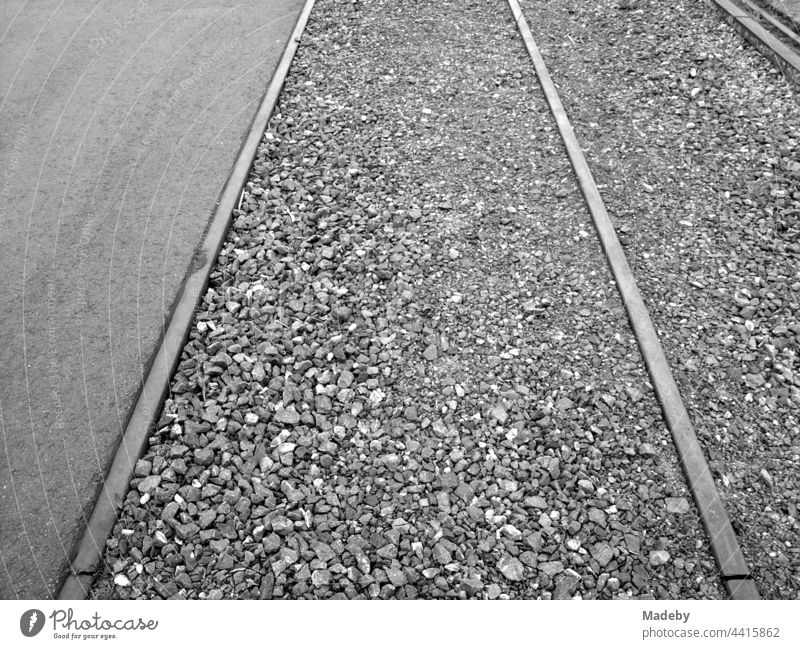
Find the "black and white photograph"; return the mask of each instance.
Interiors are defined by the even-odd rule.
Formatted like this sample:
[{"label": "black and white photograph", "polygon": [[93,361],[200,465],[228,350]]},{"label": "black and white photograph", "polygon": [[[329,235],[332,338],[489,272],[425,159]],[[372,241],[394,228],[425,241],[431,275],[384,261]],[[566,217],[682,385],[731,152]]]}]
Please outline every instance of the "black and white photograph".
[{"label": "black and white photograph", "polygon": [[12,646],[80,641],[120,647],[185,643],[200,647],[258,641],[302,647],[570,645],[800,647],[800,102],[800,0],[0,0],[0,632]]}]

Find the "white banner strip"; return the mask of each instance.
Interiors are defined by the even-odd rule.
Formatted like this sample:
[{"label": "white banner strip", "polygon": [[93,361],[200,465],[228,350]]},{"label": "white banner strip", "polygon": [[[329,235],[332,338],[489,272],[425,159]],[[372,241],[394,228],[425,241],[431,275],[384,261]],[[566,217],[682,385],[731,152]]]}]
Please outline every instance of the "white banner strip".
[{"label": "white banner strip", "polygon": [[118,648],[167,647],[291,647],[398,649],[437,647],[449,648],[558,647],[766,647],[800,647],[800,604],[796,601],[623,601],[601,602],[579,601],[411,601],[403,602],[359,601],[182,601],[160,602],[112,601],[55,602],[31,601],[1,601],[0,606],[0,631],[6,647],[103,646]]}]

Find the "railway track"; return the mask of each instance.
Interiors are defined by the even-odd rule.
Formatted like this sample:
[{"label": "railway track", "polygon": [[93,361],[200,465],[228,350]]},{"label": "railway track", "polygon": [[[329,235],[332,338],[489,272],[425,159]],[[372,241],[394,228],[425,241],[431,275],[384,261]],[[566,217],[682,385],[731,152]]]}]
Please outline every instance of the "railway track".
[{"label": "railway track", "polygon": [[792,15],[787,4],[778,0],[736,0],[775,35],[796,50],[800,49],[800,24]]},{"label": "railway track", "polygon": [[716,487],[653,323],[638,289],[634,276],[606,209],[604,203],[548,70],[517,0],[507,1],[535,67],[537,76],[560,132],[608,262],[615,279],[665,418],[673,437],[687,482],[690,487],[722,578],[732,599],[760,599],[758,591]]},{"label": "railway track", "polygon": [[796,16],[777,0],[712,0],[733,27],[761,51],[785,76],[796,84],[800,84],[800,31]]},{"label": "railway track", "polygon": [[[97,542],[109,538],[113,522],[111,512],[125,501],[126,506],[135,508],[134,520],[147,511],[148,503],[152,507],[153,500],[163,506],[162,497],[158,491],[160,480],[151,481],[154,485],[152,489],[140,486],[152,476],[148,473],[152,469],[154,457],[160,457],[165,450],[162,445],[172,443],[186,449],[189,458],[194,458],[195,466],[177,465],[182,468],[191,486],[185,485],[185,492],[179,501],[180,507],[176,506],[173,513],[166,517],[162,512],[161,521],[167,521],[166,530],[171,528],[183,546],[201,531],[192,520],[207,511],[196,506],[185,508],[186,501],[194,502],[198,499],[201,487],[204,490],[208,483],[202,483],[202,480],[210,480],[210,484],[228,488],[224,497],[228,506],[222,508],[227,513],[241,504],[242,490],[247,494],[250,488],[240,481],[232,488],[231,473],[242,469],[243,466],[254,472],[260,467],[263,475],[272,472],[270,485],[271,490],[278,490],[290,503],[304,503],[310,496],[311,486],[291,467],[296,466],[295,451],[301,461],[327,456],[323,465],[327,470],[332,464],[337,467],[336,460],[330,458],[337,445],[346,446],[344,432],[333,427],[334,433],[323,435],[324,439],[310,440],[303,437],[298,441],[289,434],[283,435],[273,449],[258,446],[258,435],[263,433],[263,420],[271,417],[287,426],[297,426],[302,421],[304,424],[314,424],[314,417],[301,408],[300,404],[305,398],[299,384],[304,376],[311,376],[313,367],[307,363],[302,364],[302,373],[293,375],[297,379],[297,384],[283,384],[283,395],[276,407],[253,407],[254,411],[237,423],[235,430],[247,431],[247,435],[257,434],[253,444],[246,442],[247,451],[240,462],[230,468],[217,469],[215,473],[202,467],[210,466],[214,460],[215,453],[221,454],[224,441],[212,447],[213,443],[201,449],[200,439],[212,431],[212,425],[191,426],[193,442],[187,442],[189,447],[178,443],[184,433],[174,431],[175,426],[182,427],[176,423],[165,427],[165,422],[175,418],[174,413],[160,413],[160,402],[169,389],[168,383],[172,370],[165,372],[162,366],[159,377],[148,393],[161,395],[158,406],[152,402],[141,408],[142,414],[136,424],[139,427],[139,437],[130,445],[125,445],[108,484],[115,484],[116,493],[106,498],[102,505],[104,511],[95,518],[103,521],[102,527],[97,527],[88,535],[79,557],[82,557],[82,566],[75,566],[76,576],[83,577],[80,584],[74,579],[70,582],[70,589],[61,593],[64,597],[74,597],[88,594],[87,578],[92,570],[103,564],[98,554],[103,544]],[[551,80],[544,62],[521,10],[516,0],[507,0],[515,24],[533,62],[540,86],[553,116],[579,185],[581,194],[588,208],[663,414],[663,418],[672,434],[677,456],[709,542],[710,551],[716,561],[719,575],[729,597],[736,599],[759,599],[759,593],[720,497],[660,342],[659,337],[637,288],[635,279],[618,239],[596,184],[557,92],[555,84]],[[221,323],[229,327],[242,308],[249,310],[253,302],[253,286],[241,290],[249,291],[246,301],[240,298],[230,299],[236,291],[231,289],[240,270],[256,259],[245,250],[241,241],[237,241],[237,247],[224,243],[224,231],[214,230],[215,241],[209,241],[207,245],[211,259],[216,258],[216,252],[223,249],[223,258],[229,261],[232,256],[236,255],[235,270],[216,269],[210,261],[204,268],[205,277],[198,278],[192,286],[192,294],[185,297],[184,319],[171,337],[172,359],[167,366],[173,369],[178,366],[178,349],[192,326],[197,327],[201,321],[200,333],[192,332],[190,347],[201,346],[207,332],[216,333]],[[376,410],[386,396],[380,387],[383,373],[378,369],[377,362],[368,358],[357,363],[356,366],[320,381],[316,398],[311,401],[323,408],[323,412],[331,412],[331,397],[341,394],[341,391],[351,391],[351,386],[357,386],[360,382],[370,386],[370,405]],[[399,542],[391,540],[404,534],[414,533],[408,531],[415,527],[408,519],[416,512],[411,505],[392,523],[392,535],[375,532],[370,538],[381,537],[375,542],[379,557],[386,561],[386,579],[389,579],[383,588],[371,588],[372,582],[359,582],[372,597],[404,589],[409,586],[408,575],[395,565],[394,558],[397,556]],[[399,451],[408,451],[409,445],[405,443],[392,447],[393,442],[382,438],[370,443],[366,449],[362,443],[353,457],[358,458],[359,467],[368,473],[378,466],[397,473],[405,455]],[[268,522],[256,528],[258,531],[252,533],[259,537],[255,546],[262,547],[262,539],[269,538],[269,542],[278,544],[272,551],[280,545],[282,539],[294,529],[306,532],[312,530],[313,515],[310,517],[305,508],[300,515],[291,507],[284,514],[291,513],[291,516],[272,517],[270,513],[259,512]],[[282,178],[278,181],[268,180],[252,174],[241,198],[237,202],[239,220],[247,221],[247,216],[264,207],[259,207],[259,201],[265,200],[264,196],[282,190],[286,192],[296,191],[295,182],[290,178]],[[253,361],[242,351],[242,343],[230,344],[226,351],[221,341],[210,344],[214,356],[205,354],[203,367],[213,371],[213,377],[224,375],[234,363],[245,363],[248,374],[255,370]],[[304,313],[311,315],[301,299],[295,298],[287,302],[288,306],[277,305],[266,312],[280,317],[284,308],[290,308],[296,314],[294,321],[284,325],[294,333],[291,343],[298,346],[300,343],[296,342],[312,331],[311,321],[319,322],[326,310],[321,308],[313,312],[314,318],[306,318],[305,324],[297,315]],[[203,318],[186,321],[187,316],[201,301],[201,295],[212,273],[217,273],[214,280],[214,291],[221,292],[223,289],[227,298],[223,303],[229,312],[217,324],[208,325],[215,318],[209,305],[213,298],[206,297]],[[276,220],[275,223],[263,229],[275,242],[277,255],[273,255],[275,264],[282,269],[291,251],[290,242],[280,236],[281,227],[293,224],[308,216],[300,216],[288,212],[291,220],[282,224]],[[311,562],[318,567],[313,577],[311,571],[308,576],[314,584],[324,589],[330,583],[331,575],[321,565],[325,563],[323,558],[344,551],[326,543],[316,545],[313,553],[315,557]],[[429,481],[427,474],[424,481],[437,485],[441,493],[457,488],[466,493],[469,489],[459,482],[449,483],[451,470],[438,475],[428,470],[426,462],[415,463],[417,471],[422,465],[422,473],[431,473]],[[424,357],[431,364],[446,356],[449,345],[443,336],[427,336]],[[506,554],[500,559],[497,569],[512,582],[519,582],[524,569],[519,560]],[[274,570],[280,578],[308,548],[301,544],[280,555],[281,558],[273,565],[279,565]],[[295,357],[282,352],[273,343],[261,344],[259,354],[266,354],[276,369],[281,363],[295,362]],[[445,571],[456,570],[447,567],[461,550],[455,544],[436,545],[436,554]],[[341,349],[341,342],[349,332],[363,325],[353,322],[330,339],[335,341],[327,353],[341,361],[346,352]],[[227,547],[253,540],[249,534],[226,536],[233,542],[222,542],[224,540],[210,536],[215,543],[214,552],[224,556]],[[462,453],[448,454],[439,442],[438,447],[432,446],[429,453],[421,456],[428,461],[432,456],[439,460],[449,457],[457,467],[465,455]],[[543,455],[538,458],[546,475],[541,481],[545,485],[558,480],[558,471],[548,458],[554,455]],[[558,572],[558,584],[569,584],[555,589],[561,590],[561,594],[574,592],[577,583],[575,571]],[[145,434],[151,435],[150,443],[157,445],[157,450],[148,452],[144,464],[131,462],[131,455],[138,457],[138,450],[146,441]],[[473,577],[463,578],[461,594],[478,595],[483,590],[483,584],[476,584],[481,581]],[[271,596],[273,587],[279,595],[304,592],[297,589],[299,584],[295,584],[295,591],[284,590],[282,585],[276,585],[274,579],[261,586],[262,596]],[[612,560],[606,557],[608,544],[602,541],[595,544],[590,555],[604,566]],[[374,560],[374,555],[367,557],[367,551],[361,545],[350,549],[361,571],[369,573],[362,568],[365,564],[368,567],[370,558]],[[337,253],[333,246],[334,238],[312,234],[314,241],[320,241],[325,246],[325,260],[333,259]],[[389,335],[390,316],[385,319],[380,339],[390,357],[391,344],[397,334]],[[323,205],[315,215],[315,223],[322,223],[314,226],[323,230],[332,225],[326,220],[332,211]],[[148,553],[154,547],[162,548],[170,544],[161,527],[158,530],[162,535],[157,537],[158,541],[146,543]],[[492,417],[503,424],[509,417],[505,406],[495,406],[491,411]],[[496,533],[499,540],[502,532],[517,540],[519,530],[511,524],[504,524]],[[248,517],[250,504],[269,501],[270,496],[265,496],[263,490],[251,490],[260,500],[247,496]],[[449,376],[446,394],[462,395],[463,389],[460,383],[453,382]],[[438,500],[438,506],[443,511],[456,511],[449,495]],[[219,390],[213,379],[196,387],[202,390],[203,401],[207,401],[206,390]],[[437,435],[445,437],[455,435],[449,430],[450,424],[433,425]],[[115,583],[127,589],[134,574],[117,572],[117,577],[124,577]],[[352,316],[350,307],[337,307],[337,317],[344,322]],[[356,268],[365,255],[372,254],[360,248],[361,254],[354,255],[347,268]],[[340,499],[330,497],[320,510],[328,513]],[[444,593],[449,581],[440,575],[436,577],[439,592]],[[356,167],[347,170],[350,180],[366,173]],[[393,274],[385,268],[381,269],[378,280],[389,281]],[[456,248],[451,248],[448,253],[451,263],[459,259],[460,254]],[[585,477],[581,489],[590,493],[596,489]],[[299,451],[298,448],[318,444],[324,451]],[[180,394],[192,389],[182,384],[178,390],[173,382],[172,394]],[[273,373],[274,379],[278,379],[285,370],[287,376],[296,370],[289,367]],[[328,285],[317,287],[318,292],[327,294],[322,304],[328,305]],[[436,542],[444,535],[439,524],[433,526]],[[375,507],[381,502],[377,497],[368,496],[369,508]],[[459,291],[450,298],[455,304],[460,304],[464,297]],[[454,208],[449,202],[439,204],[445,215]],[[193,579],[182,578],[182,588],[193,588]],[[370,452],[378,451],[382,454],[370,465]],[[421,559],[423,550],[421,545],[411,547]],[[175,594],[161,585],[158,595]],[[390,72],[380,79],[388,84],[393,82]],[[391,133],[387,130],[380,132],[384,140],[391,140]],[[181,554],[187,561],[196,563],[195,557],[189,552],[189,560],[186,553]],[[435,113],[428,108],[423,109],[423,119]],[[203,421],[212,423],[215,428],[220,419],[207,418]],[[267,166],[265,159],[256,162],[256,169]],[[267,378],[255,379],[265,384],[262,391],[268,390]],[[547,308],[547,305],[531,307],[531,312]],[[274,133],[268,138],[265,147],[271,146],[270,142],[275,138]],[[536,542],[541,543],[541,534],[537,542],[535,539],[528,542],[533,548]],[[561,515],[557,510],[551,520],[557,521]],[[379,218],[379,211],[368,212],[372,217]],[[348,428],[355,424],[339,424],[338,428]],[[385,452],[387,445],[399,452]],[[130,492],[126,488],[128,484],[136,484]],[[493,514],[488,518],[499,519],[504,517]],[[208,563],[216,561],[216,557],[207,557]],[[364,114],[362,121],[368,123],[370,118]],[[417,422],[416,415],[404,415]],[[187,360],[179,368],[190,367]],[[327,387],[334,385],[342,390],[338,391]],[[516,481],[503,477],[503,483]],[[586,233],[578,234],[579,239],[587,237]],[[404,505],[407,504],[408,494],[404,494]],[[326,204],[334,200],[330,193]],[[256,157],[256,151],[253,149],[249,155]],[[208,492],[218,493],[216,486]],[[235,358],[244,354],[245,361]],[[282,72],[288,72],[288,61]],[[392,225],[386,225],[391,236]],[[359,513],[355,504],[353,516]],[[166,442],[165,437],[172,437],[172,442]],[[424,488],[411,493],[424,493]],[[359,494],[348,492],[354,499]],[[315,478],[314,487],[321,488]],[[521,71],[521,74],[530,74],[530,70]],[[569,572],[568,581],[564,580],[564,575]],[[252,159],[241,167],[250,166]],[[370,513],[367,521],[375,520]],[[312,131],[309,128],[306,134],[309,138]],[[580,524],[570,529],[580,530]],[[123,546],[128,547],[130,544],[126,539]],[[137,531],[126,530],[133,536]],[[391,510],[394,504],[384,505]],[[509,214],[516,214],[517,210],[509,211]],[[406,414],[408,412],[408,404],[404,406]],[[352,525],[353,529],[359,528],[358,524]],[[351,398],[350,392],[343,399]],[[466,496],[458,496],[470,502]],[[349,422],[348,416],[341,421]],[[368,526],[369,522],[363,522],[363,526]],[[546,569],[557,569],[556,565]],[[175,470],[169,475],[174,478]],[[395,227],[401,227],[397,220]],[[187,377],[181,375],[181,382]],[[394,550],[387,548],[394,544]],[[560,563],[558,560],[546,563]],[[602,512],[595,515],[599,519]],[[259,371],[265,373],[263,366]],[[454,275],[451,279],[460,279]],[[191,499],[185,495],[191,493]],[[547,527],[550,523],[541,523]],[[401,253],[394,254],[401,258]],[[225,448],[224,453],[231,453]],[[230,457],[225,461],[230,464]],[[379,543],[386,543],[378,548]],[[472,559],[465,558],[465,563]]]}]

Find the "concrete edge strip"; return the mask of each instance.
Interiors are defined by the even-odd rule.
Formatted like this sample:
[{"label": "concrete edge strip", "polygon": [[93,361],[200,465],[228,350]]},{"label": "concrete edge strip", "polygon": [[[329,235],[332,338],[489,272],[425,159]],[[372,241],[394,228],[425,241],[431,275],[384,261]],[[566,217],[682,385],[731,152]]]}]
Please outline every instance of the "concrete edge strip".
[{"label": "concrete edge strip", "polygon": [[773,65],[791,81],[800,86],[800,56],[789,47],[776,38],[760,25],[754,17],[744,9],[737,6],[730,0],[711,0],[729,24],[756,47]]},{"label": "concrete edge strip", "polygon": [[[758,593],[706,461],[652,321],[645,305],[590,170],[546,66],[517,0],[506,0],[535,68],[538,79],[556,122],[610,268],[616,283],[676,448],[683,469],[708,538],[723,581],[736,580],[737,589],[727,587],[730,597],[736,599],[759,599]],[[749,582],[749,587],[742,586],[743,581]]]},{"label": "concrete edge strip", "polygon": [[145,448],[149,435],[153,433],[173,374],[176,369],[192,324],[195,311],[207,287],[209,277],[215,265],[240,197],[247,181],[262,138],[279,96],[316,0],[306,0],[257,112],[222,193],[203,241],[194,258],[200,261],[191,268],[156,355],[144,383],[87,526],[76,548],[69,572],[58,594],[59,600],[87,599],[94,574],[99,566],[106,543],[117,520],[118,512],[128,491],[135,464]]}]

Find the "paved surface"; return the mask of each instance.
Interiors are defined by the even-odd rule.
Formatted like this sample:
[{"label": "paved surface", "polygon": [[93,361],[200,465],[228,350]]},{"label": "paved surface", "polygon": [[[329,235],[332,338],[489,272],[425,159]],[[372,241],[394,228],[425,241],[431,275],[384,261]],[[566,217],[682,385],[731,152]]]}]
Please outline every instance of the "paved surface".
[{"label": "paved surface", "polygon": [[174,3],[77,0],[73,2],[4,0],[0,5],[0,173],[0,366],[3,374],[0,401],[0,597],[40,598],[54,596],[67,570],[69,556],[108,467],[180,284],[302,5],[302,0],[202,0]]}]

